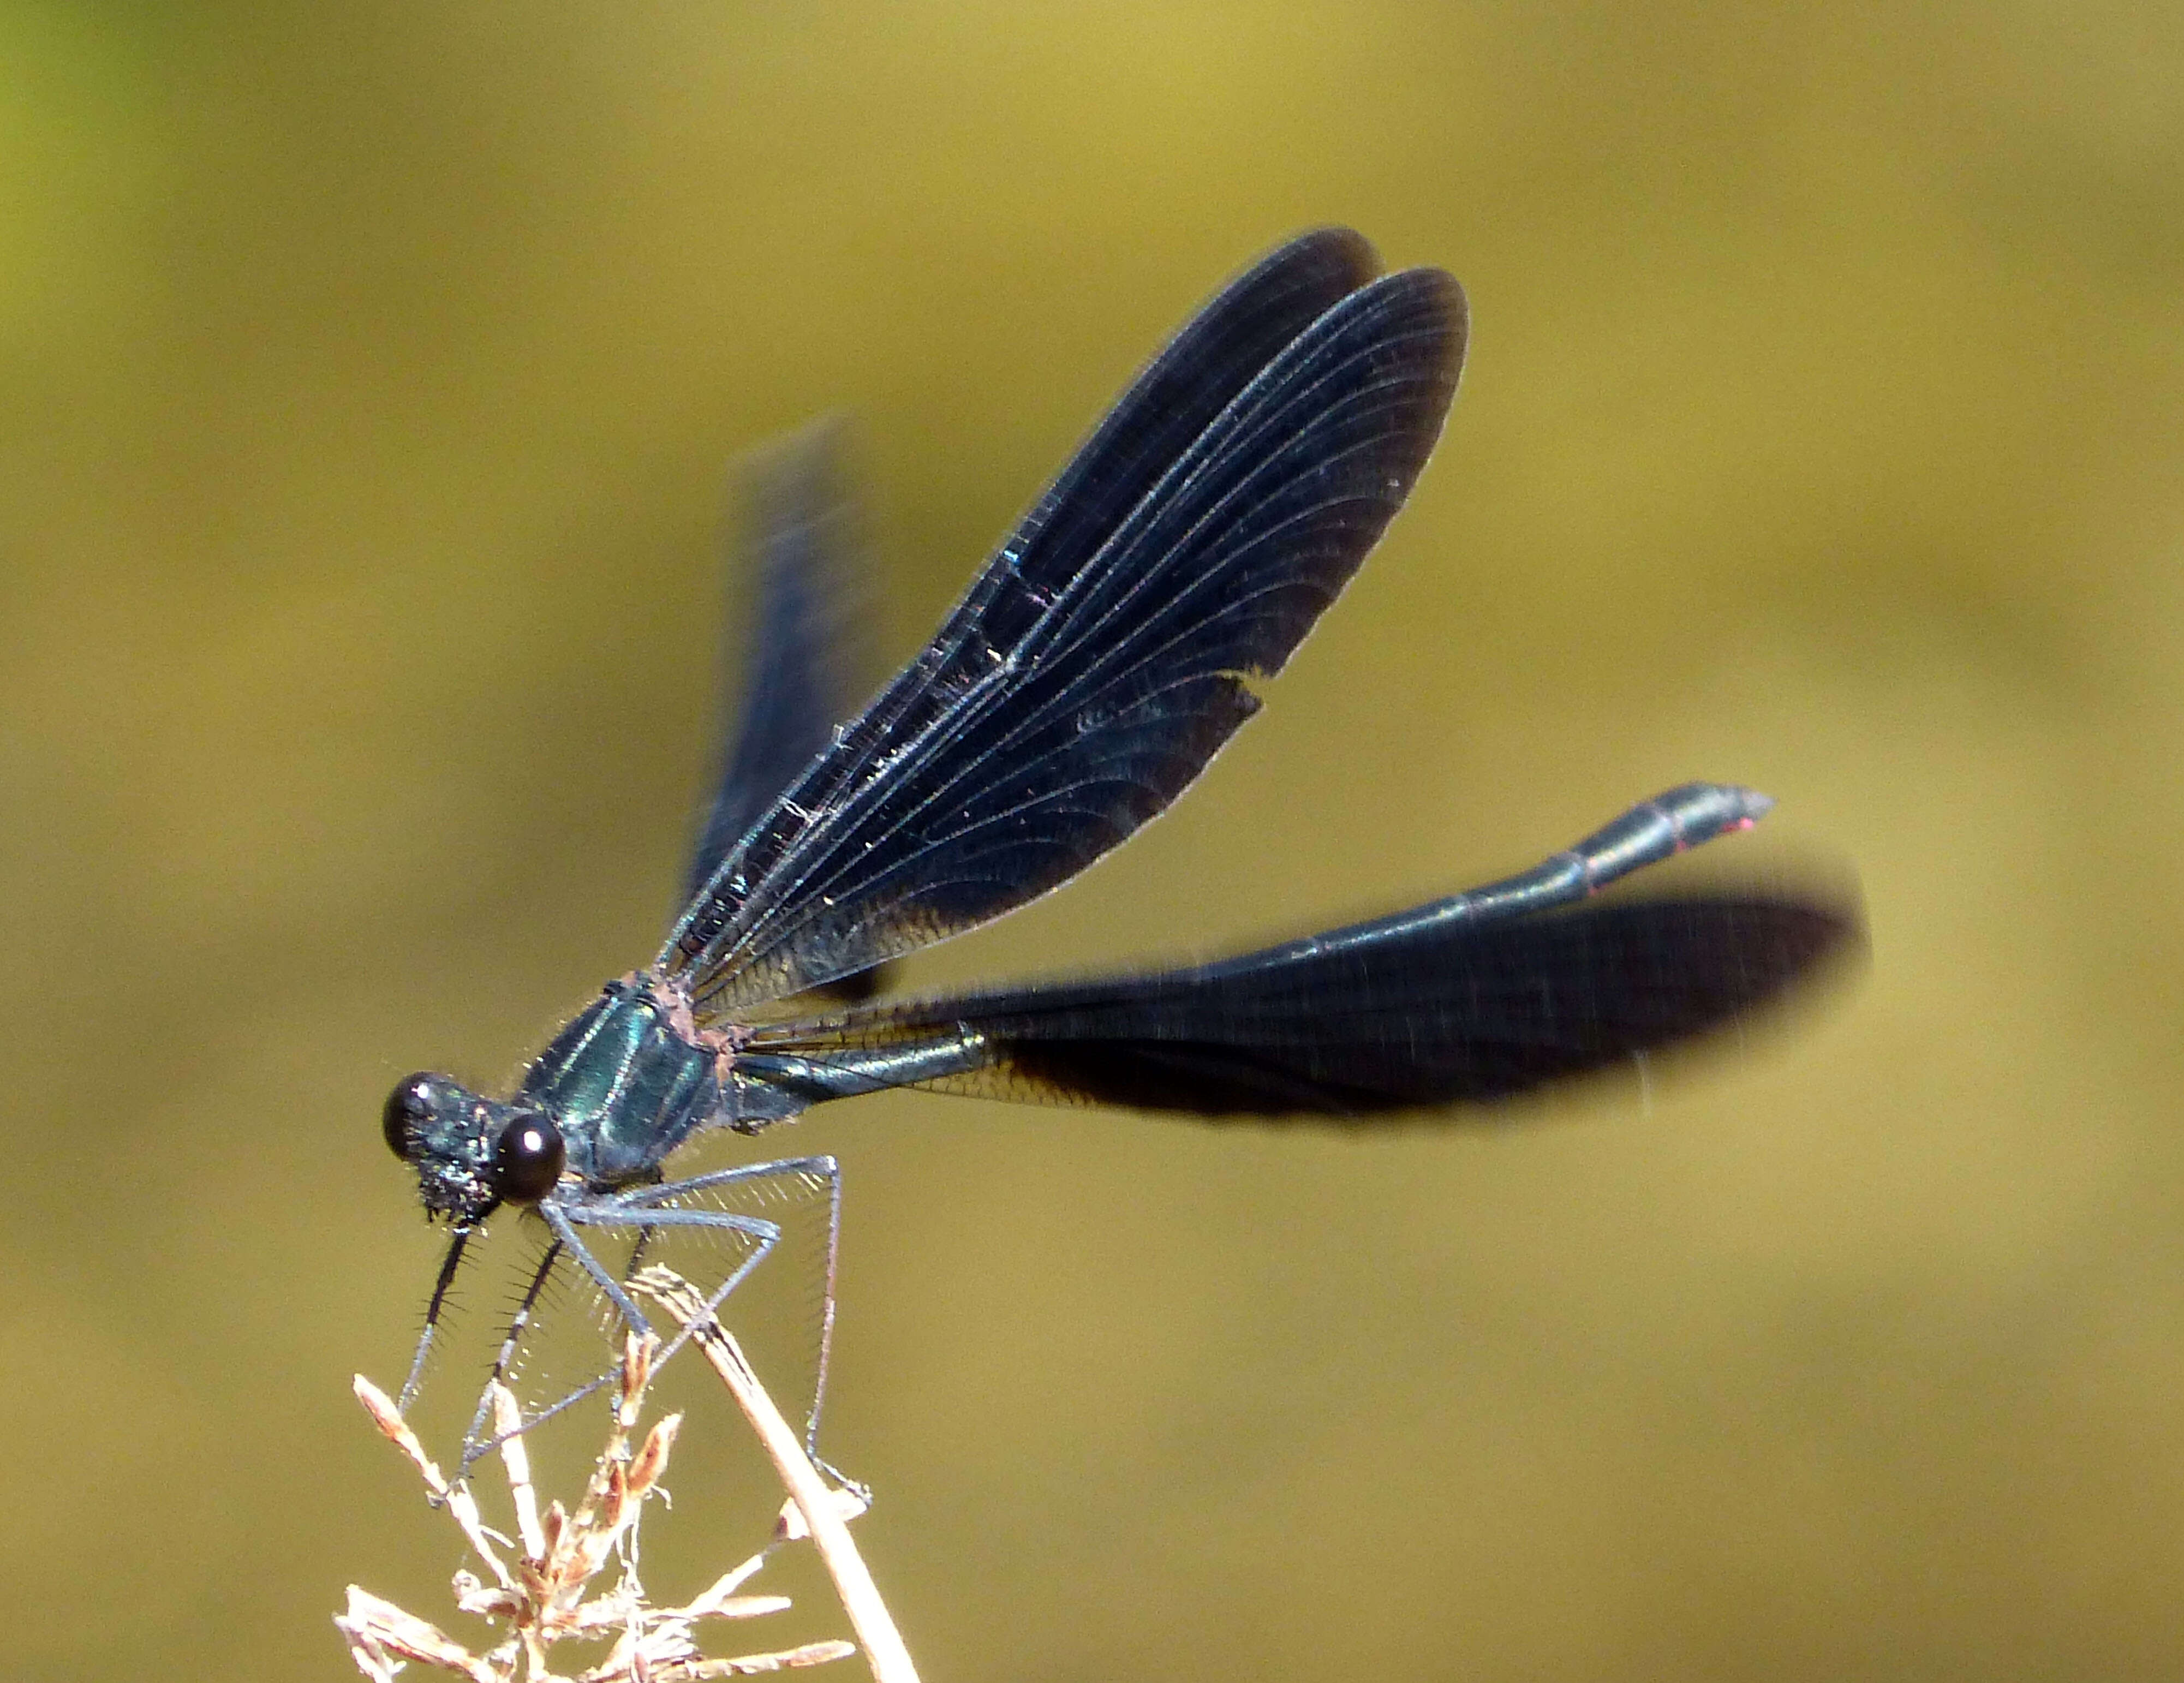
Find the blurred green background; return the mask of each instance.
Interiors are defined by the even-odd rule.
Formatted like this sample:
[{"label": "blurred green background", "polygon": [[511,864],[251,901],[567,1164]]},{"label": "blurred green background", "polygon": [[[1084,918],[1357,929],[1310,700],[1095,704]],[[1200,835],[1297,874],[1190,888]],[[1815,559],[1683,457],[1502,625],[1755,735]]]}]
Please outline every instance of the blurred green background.
[{"label": "blurred green background", "polygon": [[[1745,1056],[1517,1113],[1523,1124],[1358,1141],[911,1097],[846,1105],[768,1141],[844,1156],[850,1212],[830,1451],[880,1492],[861,1540],[928,1679],[2170,1679],[2184,1672],[2184,1145],[2178,1125],[2184,646],[2184,14],[2137,5],[1497,5],[86,7],[15,1],[0,27],[0,1033],[9,1187],[0,1259],[16,1519],[0,1531],[3,1670],[21,1677],[351,1675],[327,1619],[353,1578],[437,1615],[459,1552],[347,1395],[353,1369],[398,1379],[437,1250],[376,1126],[387,1085],[420,1064],[497,1081],[662,930],[708,751],[725,464],[821,410],[855,416],[889,660],[905,655],[1134,366],[1229,272],[1299,226],[1342,220],[1468,287],[1474,356],[1448,435],[1410,509],[1235,745],[1174,815],[1061,896],[911,966],[911,986],[1225,948],[1442,893],[1530,861],[1657,789],[1694,777],[1752,783],[1782,806],[1722,865],[1854,861],[1872,920],[1870,972]],[[688,1593],[765,1519],[686,1501],[656,1532],[656,1589]]]}]

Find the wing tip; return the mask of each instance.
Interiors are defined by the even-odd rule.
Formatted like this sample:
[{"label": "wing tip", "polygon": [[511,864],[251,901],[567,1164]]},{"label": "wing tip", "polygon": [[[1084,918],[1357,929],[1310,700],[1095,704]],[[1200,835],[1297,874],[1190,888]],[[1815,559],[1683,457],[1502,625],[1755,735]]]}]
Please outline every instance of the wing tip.
[{"label": "wing tip", "polygon": [[1348,277],[1346,291],[1356,291],[1380,276],[1382,266],[1379,254],[1370,241],[1357,230],[1346,225],[1326,224],[1307,229],[1278,245],[1245,273],[1249,274],[1278,266],[1287,266],[1307,262],[1329,274]]}]

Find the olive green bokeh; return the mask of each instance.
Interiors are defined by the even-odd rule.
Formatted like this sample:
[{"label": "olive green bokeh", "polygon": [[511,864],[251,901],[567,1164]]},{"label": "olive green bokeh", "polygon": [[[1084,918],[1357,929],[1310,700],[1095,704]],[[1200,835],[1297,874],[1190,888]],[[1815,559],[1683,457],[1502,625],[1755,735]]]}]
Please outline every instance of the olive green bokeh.
[{"label": "olive green bokeh", "polygon": [[862,1539],[929,1679],[2166,1679],[2184,1670],[2184,1157],[2178,1102],[2184,649],[2184,17],[2151,8],[1303,5],[5,8],[0,27],[0,1037],[13,1190],[0,1242],[13,1518],[0,1531],[0,1670],[24,1677],[346,1675],[328,1617],[352,1578],[432,1609],[457,1554],[346,1395],[352,1369],[397,1379],[435,1253],[376,1123],[387,1086],[419,1064],[498,1078],[664,927],[710,730],[722,471],[736,452],[824,410],[855,417],[890,659],[906,654],[1128,373],[1226,274],[1298,226],[1337,220],[1466,282],[1475,338],[1455,420],[1409,510],[1231,750],[1172,816],[1062,895],[912,967],[913,985],[1217,950],[1453,889],[1558,847],[1645,793],[1694,777],[1753,783],[1782,805],[1724,865],[1854,860],[1874,930],[1864,982],[1731,1059],[1463,1132],[1359,1141],[910,1098],[857,1102],[774,1139],[845,1159],[850,1220],[831,1451],[881,1492]]}]

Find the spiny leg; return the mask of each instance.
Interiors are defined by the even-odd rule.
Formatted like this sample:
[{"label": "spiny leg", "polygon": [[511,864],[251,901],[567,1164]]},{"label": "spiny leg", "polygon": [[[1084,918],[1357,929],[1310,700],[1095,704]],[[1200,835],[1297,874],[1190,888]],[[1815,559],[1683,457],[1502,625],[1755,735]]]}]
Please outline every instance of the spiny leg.
[{"label": "spiny leg", "polygon": [[[816,1454],[816,1435],[831,1348],[840,1225],[839,1167],[827,1156],[744,1166],[654,1186],[608,1195],[562,1194],[544,1200],[537,1207],[553,1238],[510,1327],[465,1443],[464,1468],[499,1443],[499,1437],[482,1435],[489,1413],[493,1384],[505,1380],[554,1267],[566,1251],[605,1296],[627,1328],[642,1336],[654,1327],[627,1288],[649,1246],[669,1229],[740,1234],[751,1247],[722,1282],[705,1290],[707,1311],[716,1315],[720,1306],[779,1245],[784,1231],[776,1221],[725,1210],[661,1207],[681,1197],[729,1184],[801,1174],[822,1179],[827,1190],[825,1266],[816,1390],[805,1435],[807,1450],[822,1468],[846,1487],[861,1489]],[[628,1266],[618,1271],[605,1267],[576,1229],[579,1226],[639,1229]],[[526,1413],[519,1429],[530,1429],[601,1390],[616,1376],[612,1367],[534,1413]],[[655,1361],[663,1365],[692,1335],[687,1329],[663,1344]]]},{"label": "spiny leg", "polygon": [[[608,1228],[635,1226],[640,1229],[638,1249],[650,1242],[662,1229],[687,1229],[739,1234],[752,1241],[751,1253],[738,1262],[727,1279],[707,1296],[709,1312],[725,1299],[777,1245],[783,1234],[778,1224],[762,1218],[721,1211],[666,1209],[636,1206],[619,1198],[585,1203],[566,1202],[552,1217],[558,1232],[566,1223]],[[600,1265],[568,1226],[567,1241],[632,1328],[642,1333],[651,1329],[618,1278]],[[658,1361],[663,1363],[688,1340],[687,1330],[664,1344]],[[692,1183],[675,1183],[669,1188],[649,1190],[679,1190]]]},{"label": "spiny leg", "polygon": [[632,1249],[630,1257],[621,1270],[621,1278],[626,1285],[639,1270],[643,1265],[643,1259],[656,1233],[656,1229],[648,1226],[641,1229]]},{"label": "spiny leg", "polygon": [[465,1251],[471,1229],[463,1228],[455,1229],[428,1302],[425,1322],[410,1370],[400,1394],[398,1407],[405,1413],[415,1398],[450,1288]]},{"label": "spiny leg", "polygon": [[565,1198],[548,1198],[538,1208],[560,1244],[565,1245],[594,1282],[605,1293],[629,1330],[640,1336],[652,1333],[651,1324],[615,1273],[604,1267],[576,1233],[574,1223],[580,1221],[593,1225],[629,1224],[601,1220],[593,1212],[602,1208],[618,1207],[618,1200],[602,1200],[596,1203],[580,1194]]},{"label": "spiny leg", "polygon": [[491,1414],[494,1390],[505,1381],[543,1291],[564,1246],[558,1236],[548,1245],[511,1320],[465,1435],[461,1468],[466,1473],[469,1465],[500,1441],[498,1437],[482,1440],[479,1434]]},{"label": "spiny leg", "polygon": [[[565,1250],[607,1295],[627,1327],[640,1337],[652,1333],[651,1325],[619,1281],[597,1259],[575,1231],[566,1210],[582,1210],[582,1202],[549,1197],[537,1207],[553,1236],[510,1325],[465,1439],[463,1468],[499,1444],[508,1434],[482,1438],[481,1431],[490,1412],[493,1386],[504,1381],[551,1272]],[[619,1366],[612,1365],[537,1412],[523,1414],[516,1430],[528,1431],[599,1390],[617,1377]]]},{"label": "spiny leg", "polygon": [[[805,1433],[805,1448],[816,1465],[841,1485],[862,1492],[863,1487],[827,1462],[817,1451],[817,1438],[829,1372],[836,1314],[842,1209],[843,1179],[838,1161],[830,1156],[816,1156],[739,1166],[622,1194],[618,1202],[632,1210],[728,1184],[805,1176],[823,1181],[827,1193],[821,1308],[813,1394]],[[707,1296],[708,1312],[716,1315],[720,1306],[772,1246],[769,1243]],[[725,1212],[683,1212],[716,1218],[712,1222],[690,1224],[726,1226]]]}]

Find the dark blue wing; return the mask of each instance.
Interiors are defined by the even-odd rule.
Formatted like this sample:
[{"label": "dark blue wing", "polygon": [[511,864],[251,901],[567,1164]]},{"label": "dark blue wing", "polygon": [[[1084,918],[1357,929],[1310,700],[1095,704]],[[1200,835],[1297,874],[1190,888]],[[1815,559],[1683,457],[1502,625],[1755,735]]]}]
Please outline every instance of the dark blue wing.
[{"label": "dark blue wing", "polygon": [[1764,800],[1725,786],[1690,785],[1660,796],[1540,867],[1502,883],[1373,921],[1201,967],[864,1009],[830,1019],[760,1029],[739,1059],[745,1078],[784,1088],[807,1101],[913,1084],[997,1097],[1101,1103],[1209,1116],[1315,1115],[1357,1119],[1459,1101],[1493,1100],[1624,1062],[1741,1019],[1858,944],[1856,906],[1747,890],[1613,904],[1591,896],[1615,878],[1753,821]]},{"label": "dark blue wing", "polygon": [[1758,894],[1607,903],[1468,927],[1396,921],[1377,938],[1319,954],[1251,955],[1219,966],[909,1006],[762,1038],[744,1056],[749,1078],[783,1084],[811,1101],[906,1084],[1013,1100],[1097,1103],[1212,1117],[1312,1115],[1353,1118],[1504,1097],[1621,1064],[1740,1020],[1844,949],[1858,930],[1854,914],[1802,900],[1772,900]]},{"label": "dark blue wing", "polygon": [[1378,538],[1429,454],[1453,392],[1464,338],[1461,292],[1440,271],[1412,270],[1362,285],[1370,254],[1354,234],[1310,235],[1272,255],[1216,299],[1150,367],[973,585],[936,638],[728,855],[672,933],[659,963],[683,978],[701,1014],[712,1016],[806,989],[985,922],[1065,882],[1164,808],[1258,705],[1245,679],[1276,672]]},{"label": "dark blue wing", "polygon": [[775,445],[749,465],[740,490],[744,529],[738,549],[739,583],[755,579],[760,602],[748,635],[739,690],[731,694],[724,719],[717,791],[694,846],[685,888],[685,903],[705,886],[731,849],[832,741],[835,729],[852,717],[863,696],[855,692],[865,638],[865,579],[854,561],[853,515],[842,482],[838,426],[822,422]]}]

